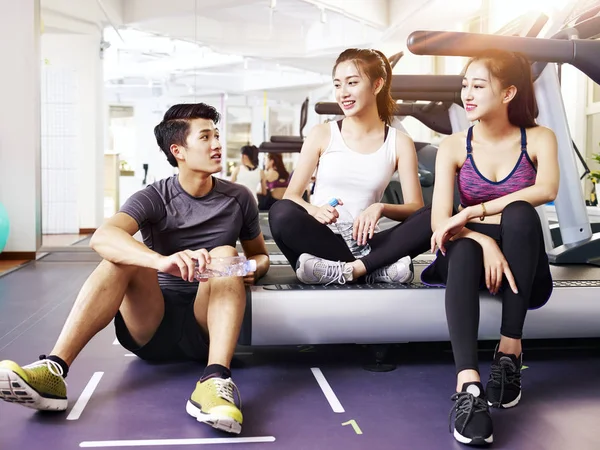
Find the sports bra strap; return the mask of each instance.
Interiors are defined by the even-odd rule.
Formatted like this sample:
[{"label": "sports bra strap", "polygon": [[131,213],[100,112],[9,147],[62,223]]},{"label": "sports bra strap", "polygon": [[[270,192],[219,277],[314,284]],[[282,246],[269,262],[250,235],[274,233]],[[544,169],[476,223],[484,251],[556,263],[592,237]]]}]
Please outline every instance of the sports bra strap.
[{"label": "sports bra strap", "polygon": [[[521,135],[521,148],[522,152],[526,152],[527,150],[527,140],[526,131],[524,127],[520,127]],[[468,153],[469,155],[472,151],[472,146],[471,144],[473,132],[473,126],[471,126],[468,130],[466,141],[467,154]]]},{"label": "sports bra strap", "polygon": [[467,153],[470,154],[471,154],[472,150],[471,139],[472,141],[473,130],[473,126],[470,126],[468,130],[466,142]]},{"label": "sports bra strap", "polygon": [[521,132],[521,148],[522,152],[526,152],[527,150],[527,141],[526,132],[524,127],[522,127],[520,128]]}]

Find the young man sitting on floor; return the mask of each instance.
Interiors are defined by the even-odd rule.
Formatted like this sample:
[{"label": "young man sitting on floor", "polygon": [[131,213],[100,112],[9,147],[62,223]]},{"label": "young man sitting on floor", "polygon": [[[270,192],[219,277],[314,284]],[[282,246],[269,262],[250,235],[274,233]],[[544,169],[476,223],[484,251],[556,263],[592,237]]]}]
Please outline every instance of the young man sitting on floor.
[{"label": "young man sitting on floor", "polygon": [[[211,106],[200,103],[174,105],[154,129],[157,142],[171,165],[178,168],[178,175],[158,181],[131,196],[117,213],[95,232],[90,245],[103,259],[84,284],[56,344],[49,355],[23,368],[11,361],[0,361],[0,398],[39,410],[65,410],[67,406],[65,377],[73,361],[88,342],[114,319],[117,338],[124,347],[144,360],[157,361],[189,359],[207,362],[206,367],[187,403],[186,410],[199,421],[228,432],[241,432],[242,414],[234,399],[236,387],[231,378],[230,365],[242,323],[246,301],[244,284],[250,284],[265,274],[269,267],[269,257],[260,227],[256,203],[247,188],[212,176],[222,170],[219,132],[216,126],[220,114]],[[238,255],[235,246],[239,238],[246,256],[256,261],[257,271],[245,277],[212,278],[199,284],[194,277],[196,265],[201,273],[212,259]],[[142,235],[143,244],[132,237],[139,229]]]}]

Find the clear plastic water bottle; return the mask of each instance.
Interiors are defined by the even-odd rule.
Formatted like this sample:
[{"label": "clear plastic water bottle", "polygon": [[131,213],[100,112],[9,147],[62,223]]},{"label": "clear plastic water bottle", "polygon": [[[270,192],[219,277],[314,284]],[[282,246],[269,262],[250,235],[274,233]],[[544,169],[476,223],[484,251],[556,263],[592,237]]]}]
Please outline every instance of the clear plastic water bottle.
[{"label": "clear plastic water bottle", "polygon": [[211,258],[211,261],[203,272],[199,272],[197,266],[195,272],[195,279],[201,281],[216,277],[245,276],[257,270],[256,260],[247,260],[245,256],[233,256],[231,257]]},{"label": "clear plastic water bottle", "polygon": [[366,243],[365,245],[359,246],[357,242],[353,237],[353,229],[354,219],[347,209],[340,205],[337,199],[333,198],[327,203],[331,206],[335,207],[338,212],[339,216],[335,224],[338,231],[346,243],[355,258],[361,258],[369,254],[371,250],[370,244]]}]

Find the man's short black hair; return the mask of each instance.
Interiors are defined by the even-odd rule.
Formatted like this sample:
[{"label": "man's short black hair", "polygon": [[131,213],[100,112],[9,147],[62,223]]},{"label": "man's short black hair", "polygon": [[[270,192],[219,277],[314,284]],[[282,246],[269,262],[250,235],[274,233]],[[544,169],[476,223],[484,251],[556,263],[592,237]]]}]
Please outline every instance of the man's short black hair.
[{"label": "man's short black hair", "polygon": [[220,115],[214,107],[203,103],[197,103],[195,104],[181,104],[173,105],[165,114],[162,121],[154,128],[154,132],[158,146],[165,154],[170,164],[174,167],[178,166],[176,159],[170,150],[170,146],[174,144],[184,146],[189,133],[189,124],[191,120],[200,118],[210,120],[217,124],[220,119]]}]

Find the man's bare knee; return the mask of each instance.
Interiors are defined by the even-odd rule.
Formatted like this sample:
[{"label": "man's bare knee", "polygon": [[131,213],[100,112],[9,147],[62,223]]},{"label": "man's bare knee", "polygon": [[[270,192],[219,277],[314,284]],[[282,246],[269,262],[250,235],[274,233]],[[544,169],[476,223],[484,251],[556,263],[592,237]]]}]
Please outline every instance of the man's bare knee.
[{"label": "man's bare knee", "polygon": [[139,267],[114,263],[105,259],[104,258],[95,270],[103,275],[103,276],[108,277],[112,280],[119,279],[130,279],[134,277],[138,271]]},{"label": "man's bare knee", "polygon": [[209,253],[211,257],[219,257],[238,256],[238,252],[237,252],[236,248],[235,248],[231,246],[220,246],[213,249],[209,252]]},{"label": "man's bare knee", "polygon": [[128,286],[143,285],[149,282],[157,280],[157,274],[156,270],[143,267],[113,263],[103,259],[95,271],[103,279],[101,280],[107,283],[114,283],[125,282]]}]

